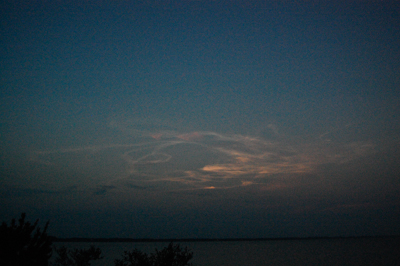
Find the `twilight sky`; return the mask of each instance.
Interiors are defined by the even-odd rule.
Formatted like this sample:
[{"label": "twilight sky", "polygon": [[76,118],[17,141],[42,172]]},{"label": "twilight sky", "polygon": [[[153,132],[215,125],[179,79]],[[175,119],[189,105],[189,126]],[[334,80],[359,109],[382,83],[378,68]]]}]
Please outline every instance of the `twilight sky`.
[{"label": "twilight sky", "polygon": [[0,3],[0,221],[9,221],[26,211],[28,220],[50,221],[50,234],[60,237],[206,238],[347,236],[400,234],[400,1],[395,1],[193,0],[83,1],[22,1],[6,0]]}]

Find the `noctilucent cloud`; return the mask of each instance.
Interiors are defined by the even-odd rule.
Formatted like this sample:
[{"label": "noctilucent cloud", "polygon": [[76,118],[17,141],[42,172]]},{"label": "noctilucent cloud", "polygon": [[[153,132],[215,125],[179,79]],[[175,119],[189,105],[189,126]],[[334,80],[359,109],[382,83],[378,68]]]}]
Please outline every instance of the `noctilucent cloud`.
[{"label": "noctilucent cloud", "polygon": [[26,211],[28,220],[50,221],[49,234],[59,237],[202,238],[250,238],[400,235],[400,1],[241,1],[208,0],[73,1],[6,1],[1,4],[0,27],[0,217],[7,222]]}]

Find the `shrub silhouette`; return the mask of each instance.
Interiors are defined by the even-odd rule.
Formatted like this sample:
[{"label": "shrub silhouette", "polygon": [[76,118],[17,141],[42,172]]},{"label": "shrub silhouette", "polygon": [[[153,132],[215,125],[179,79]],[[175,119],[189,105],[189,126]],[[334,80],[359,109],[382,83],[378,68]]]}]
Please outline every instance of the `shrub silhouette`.
[{"label": "shrub silhouette", "polygon": [[179,245],[180,244],[175,245],[171,242],[169,245],[160,251],[159,252],[156,248],[155,252],[149,255],[140,251],[136,249],[129,252],[128,251],[124,251],[123,259],[115,259],[115,266],[190,266],[193,264],[189,263],[193,256],[193,252],[190,252],[186,246],[183,250]]},{"label": "shrub silhouette", "polygon": [[115,266],[151,266],[153,265],[149,256],[145,253],[144,253],[137,249],[132,250],[128,252],[129,251],[124,251],[123,259],[119,260],[120,259],[115,259],[114,262],[115,262]]},{"label": "shrub silhouette", "polygon": [[58,256],[56,257],[55,261],[54,266],[90,266],[90,262],[91,260],[95,260],[102,259],[101,253],[100,249],[93,246],[87,249],[79,249],[69,250],[65,247],[63,246],[59,248],[55,248],[55,252],[56,251]]},{"label": "shrub silhouette", "polygon": [[[22,213],[17,225],[15,218],[13,218],[9,227],[4,221],[0,227],[0,266],[49,266],[49,260],[52,255],[52,237],[47,235],[48,221],[42,232],[38,226],[38,219],[33,224],[25,221],[26,213]],[[168,246],[161,250],[157,250],[149,255],[136,249],[129,251],[124,251],[123,257],[114,261],[116,266],[192,266],[189,262],[193,256],[193,252],[189,251],[187,247],[182,249],[179,244],[175,245],[171,242]],[[53,266],[90,266],[90,261],[95,260],[102,259],[101,250],[92,246],[87,249],[80,249],[68,250],[65,246],[55,249],[57,256],[54,261]]]},{"label": "shrub silhouette", "polygon": [[39,219],[33,224],[25,221],[26,213],[22,213],[17,225],[15,218],[14,220],[13,218],[9,227],[4,221],[0,227],[0,265],[5,266],[47,266],[52,253],[52,238],[46,233],[49,222],[46,223],[43,232],[37,226]]}]

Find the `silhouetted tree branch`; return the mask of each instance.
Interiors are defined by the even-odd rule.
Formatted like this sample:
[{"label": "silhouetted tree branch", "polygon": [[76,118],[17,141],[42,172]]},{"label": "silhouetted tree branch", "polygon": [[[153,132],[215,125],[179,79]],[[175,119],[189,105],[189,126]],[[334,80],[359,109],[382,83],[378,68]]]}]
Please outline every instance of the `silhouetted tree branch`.
[{"label": "silhouetted tree branch", "polygon": [[34,265],[41,266],[47,266],[52,253],[52,239],[46,234],[49,222],[46,223],[43,232],[37,227],[39,219],[33,224],[25,221],[26,213],[22,213],[17,225],[15,219],[12,219],[10,226],[9,226],[3,221],[0,227],[0,265],[5,266],[30,266]]}]

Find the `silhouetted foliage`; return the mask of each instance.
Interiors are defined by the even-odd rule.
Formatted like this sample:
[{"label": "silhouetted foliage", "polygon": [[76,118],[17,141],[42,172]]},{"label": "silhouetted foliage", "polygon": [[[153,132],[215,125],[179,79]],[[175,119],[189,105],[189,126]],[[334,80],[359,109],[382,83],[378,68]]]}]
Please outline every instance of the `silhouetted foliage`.
[{"label": "silhouetted foliage", "polygon": [[39,219],[33,224],[25,221],[26,213],[22,213],[17,225],[15,218],[14,220],[13,218],[9,227],[4,221],[0,227],[0,265],[5,266],[47,266],[52,253],[52,239],[46,232],[49,222],[46,223],[43,232],[37,226]]},{"label": "silhouetted foliage", "polygon": [[57,256],[55,260],[54,265],[59,266],[68,266],[73,265],[73,261],[72,260],[69,256],[68,253],[68,249],[65,247],[63,246],[59,248],[55,248],[55,250],[57,254]]},{"label": "silhouetted foliage", "polygon": [[[48,266],[50,258],[52,254],[52,237],[47,235],[48,221],[42,232],[38,226],[38,219],[33,224],[25,221],[26,213],[22,213],[17,225],[16,219],[12,219],[10,226],[3,222],[0,227],[0,266]],[[183,250],[179,244],[175,245],[171,242],[168,246],[161,250],[157,250],[149,255],[136,249],[129,252],[124,250],[123,259],[115,259],[115,266],[192,266],[189,262],[193,256],[193,252],[190,252],[186,246]],[[54,260],[53,266],[90,266],[90,261],[102,259],[101,250],[92,246],[87,249],[80,249],[68,250],[65,246],[55,249],[57,256]]]},{"label": "silhouetted foliage", "polygon": [[141,251],[137,249],[132,250],[128,252],[129,251],[124,251],[123,259],[119,260],[120,259],[115,259],[115,266],[151,266],[152,264],[149,256]]},{"label": "silhouetted foliage", "polygon": [[156,248],[155,252],[149,255],[140,251],[136,249],[129,252],[125,251],[122,259],[115,259],[115,266],[190,266],[193,264],[189,263],[193,256],[193,252],[190,252],[186,246],[183,250],[179,245],[180,244],[175,245],[171,243],[159,252]]},{"label": "silhouetted foliage", "polygon": [[98,260],[103,258],[101,255],[101,250],[92,246],[90,248],[86,249],[79,249],[69,250],[65,247],[63,246],[59,248],[55,248],[56,253],[57,251],[57,256],[54,263],[55,266],[90,266],[90,261],[93,260]]}]

